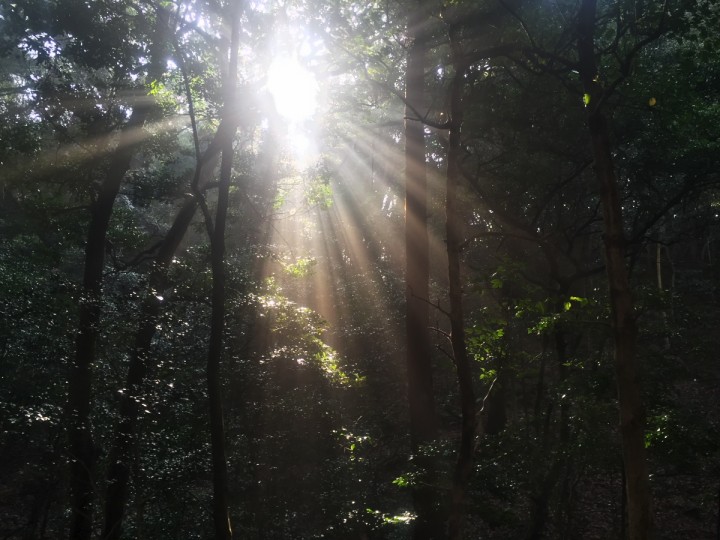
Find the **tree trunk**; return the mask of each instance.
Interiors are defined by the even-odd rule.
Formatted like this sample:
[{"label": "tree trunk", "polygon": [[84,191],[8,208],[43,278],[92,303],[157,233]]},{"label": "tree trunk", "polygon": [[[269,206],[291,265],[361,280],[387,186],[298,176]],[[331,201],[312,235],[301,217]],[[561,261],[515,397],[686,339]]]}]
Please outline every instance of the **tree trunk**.
[{"label": "tree trunk", "polygon": [[[222,401],[222,383],[220,375],[225,319],[225,237],[230,183],[234,156],[233,141],[237,123],[233,123],[229,136],[222,141],[222,153],[216,214],[214,228],[210,228],[212,282],[211,303],[211,323],[207,367],[207,376],[210,428],[211,456],[213,475],[213,492],[212,511],[216,540],[232,540],[232,531],[229,513],[228,494],[228,476],[225,449],[225,434]],[[230,58],[225,90],[225,112],[227,117],[236,118],[234,101],[238,68],[239,28],[240,4],[237,0],[230,11],[232,19],[231,24]]]},{"label": "tree trunk", "polygon": [[[426,46],[424,42],[422,26],[426,23],[423,0],[419,0],[408,16],[407,30],[408,48],[407,52],[405,130],[405,211],[406,281],[406,362],[410,419],[411,448],[417,464],[422,468],[432,468],[432,464],[422,457],[421,446],[436,439],[438,430],[434,399],[429,330],[429,245],[427,225],[427,183],[425,159],[424,125],[412,109],[420,110],[423,104]],[[413,537],[417,540],[439,538],[442,534],[442,520],[438,514],[435,489],[430,480],[413,485],[412,497],[417,517],[414,523]]]},{"label": "tree trunk", "polygon": [[615,351],[615,365],[620,413],[620,426],[628,505],[628,536],[630,540],[645,540],[653,537],[651,502],[644,442],[644,432],[645,420],[636,357],[636,344],[637,326],[625,258],[625,242],[622,212],[613,162],[607,121],[601,109],[603,91],[598,81],[594,47],[594,32],[597,0],[582,0],[578,31],[578,46],[580,75],[583,85],[588,112],[588,125],[603,210],[605,257],[609,288]]},{"label": "tree trunk", "polygon": [[134,131],[141,128],[148,114],[147,106],[135,106],[128,122],[119,136],[116,150],[109,164],[107,176],[100,186],[90,208],[91,215],[85,253],[85,265],[82,294],[79,307],[78,333],[76,339],[76,353],[69,370],[68,407],[69,424],[68,435],[71,463],[70,480],[71,502],[71,518],[70,539],[87,540],[91,537],[93,506],[95,491],[93,474],[96,453],[92,437],[90,414],[92,391],[92,370],[96,355],[96,343],[99,332],[102,296],[102,279],[107,232],[114,202],[125,174],[129,168],[137,136]]},{"label": "tree trunk", "polygon": [[212,306],[210,335],[207,368],[207,375],[213,478],[213,518],[215,530],[215,539],[228,540],[232,538],[232,533],[228,510],[228,480],[225,450],[225,442],[222,400],[222,384],[220,375],[225,317],[225,299],[224,238],[228,199],[230,172],[232,165],[233,153],[232,140],[223,149],[217,211],[211,246],[212,287],[211,300]]},{"label": "tree trunk", "polygon": [[[139,140],[137,132],[144,124],[152,107],[152,103],[143,103],[139,98],[133,107],[132,114],[120,134],[104,180],[100,185],[90,208],[91,215],[85,252],[85,266],[83,280],[83,290],[79,307],[78,333],[76,339],[76,354],[69,368],[68,405],[68,438],[71,463],[70,472],[71,523],[70,528],[70,538],[74,540],[88,540],[92,533],[95,492],[94,473],[96,450],[93,442],[90,415],[92,392],[92,370],[96,357],[96,343],[99,332],[102,296],[102,280],[107,233],[114,203],[122,181],[130,165],[134,150]],[[151,47],[151,63],[149,73],[151,77],[158,77],[164,68],[161,49],[169,18],[168,10],[160,9],[157,16],[158,37]]]},{"label": "tree trunk", "polygon": [[[425,157],[424,123],[406,106],[405,135],[405,199],[406,288],[407,369],[408,373],[411,433],[414,446],[434,439],[437,434],[432,378],[429,331],[429,243],[427,225],[427,183]],[[424,20],[420,10],[416,10],[409,16],[408,29],[408,39],[406,101],[418,110],[422,106],[424,91],[425,44],[416,34]]]},{"label": "tree trunk", "polygon": [[461,131],[463,120],[463,102],[462,97],[465,69],[460,60],[459,44],[451,26],[450,33],[450,41],[455,72],[451,90],[450,113],[450,127],[447,157],[448,165],[446,176],[446,229],[451,335],[451,340],[459,387],[462,421],[460,448],[454,472],[450,511],[448,520],[449,536],[451,540],[462,538],[462,531],[464,516],[464,506],[468,481],[471,474],[476,432],[476,409],[470,362],[466,349],[462,292],[462,282],[460,269],[462,221],[458,207],[458,189],[461,176],[460,163],[462,150]]}]

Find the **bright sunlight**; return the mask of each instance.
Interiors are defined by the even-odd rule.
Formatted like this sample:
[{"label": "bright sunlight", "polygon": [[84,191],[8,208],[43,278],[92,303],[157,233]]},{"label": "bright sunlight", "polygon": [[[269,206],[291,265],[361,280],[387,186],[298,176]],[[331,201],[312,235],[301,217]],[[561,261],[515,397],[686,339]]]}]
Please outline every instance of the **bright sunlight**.
[{"label": "bright sunlight", "polygon": [[278,113],[292,122],[300,122],[307,119],[314,114],[317,107],[317,98],[318,86],[314,75],[306,69],[294,58],[282,57],[273,61],[268,71],[268,88],[273,98]]}]

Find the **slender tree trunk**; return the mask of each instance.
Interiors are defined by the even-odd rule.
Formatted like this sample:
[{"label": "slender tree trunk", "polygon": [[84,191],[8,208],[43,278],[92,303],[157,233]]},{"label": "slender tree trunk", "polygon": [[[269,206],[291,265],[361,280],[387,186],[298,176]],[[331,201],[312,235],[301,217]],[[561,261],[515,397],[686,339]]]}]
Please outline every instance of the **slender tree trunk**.
[{"label": "slender tree trunk", "polygon": [[[228,499],[228,476],[225,449],[225,432],[223,420],[221,366],[225,320],[225,235],[230,185],[234,155],[233,141],[237,123],[233,123],[230,135],[222,141],[222,153],[217,206],[214,227],[210,227],[212,280],[211,305],[211,323],[207,367],[207,376],[213,480],[213,492],[212,511],[216,540],[230,540],[232,536]],[[228,117],[236,118],[234,102],[238,67],[239,27],[239,1],[236,1],[231,10],[231,25],[230,58],[225,90],[225,112]]]},{"label": "slender tree trunk", "polygon": [[22,536],[22,540],[33,540],[37,538],[37,531],[43,511],[47,506],[46,500],[49,498],[47,493],[43,492],[42,494],[38,493],[34,495],[30,510],[30,515],[23,529]]},{"label": "slender tree trunk", "polygon": [[[414,445],[432,440],[438,435],[433,392],[429,331],[429,243],[427,225],[427,184],[425,156],[424,125],[411,109],[406,106],[405,135],[405,194],[406,292],[407,366],[408,375],[411,431]],[[418,110],[422,107],[424,91],[425,45],[417,35],[425,19],[419,8],[410,14],[408,25],[408,39],[406,95],[406,101]]]},{"label": "slender tree trunk", "polygon": [[[427,225],[427,181],[425,159],[424,125],[412,109],[419,110],[423,107],[426,47],[423,36],[423,26],[426,22],[423,0],[418,0],[408,16],[407,36],[408,40],[406,82],[405,135],[405,211],[406,282],[406,362],[412,451],[419,466],[427,469],[432,481],[432,464],[423,459],[421,446],[437,438],[438,429],[435,409],[429,331],[429,243]],[[413,536],[416,540],[439,538],[442,534],[442,522],[437,507],[436,489],[430,480],[414,485],[412,495],[417,517],[414,524]]]},{"label": "slender tree trunk", "polygon": [[222,401],[222,384],[220,375],[225,317],[225,285],[224,236],[227,210],[230,169],[232,165],[232,140],[229,145],[224,148],[221,167],[221,181],[219,189],[218,204],[212,242],[211,262],[213,283],[211,297],[212,306],[210,335],[207,368],[207,374],[213,478],[213,519],[216,539],[228,540],[232,538],[232,533],[228,510],[228,482]]},{"label": "slender tree trunk", "polygon": [[232,139],[223,149],[217,211],[211,246],[211,262],[213,283],[211,297],[212,308],[211,323],[207,368],[207,376],[209,407],[213,478],[213,517],[215,529],[216,539],[228,540],[233,538],[228,509],[228,482],[222,401],[222,384],[220,375],[225,319],[225,282],[224,239],[229,191],[229,185],[233,156]]},{"label": "slender tree trunk", "polygon": [[[262,380],[266,382],[254,381],[248,388],[249,392],[244,395],[244,400],[235,403],[240,410],[234,413],[244,419],[243,426],[249,444],[245,458],[245,464],[251,464],[251,480],[246,482],[239,494],[243,502],[243,510],[238,527],[245,530],[261,530],[266,522],[264,517],[266,484],[260,469],[261,440],[265,432],[265,423],[267,419],[260,408],[251,404],[261,402],[265,395],[267,380]],[[268,128],[260,142],[260,150],[257,160],[257,172],[254,176],[254,183],[247,188],[252,192],[252,198],[260,207],[255,209],[262,220],[262,226],[255,230],[248,229],[244,242],[248,245],[269,245],[275,225],[272,215],[272,206],[280,175],[278,166],[281,156],[280,152],[283,146],[280,134],[280,127],[283,121],[279,116],[270,114]],[[253,322],[247,332],[246,357],[250,358],[268,350],[271,331],[269,321],[255,311],[251,315]],[[251,267],[251,276],[258,282],[268,277],[266,270],[267,261],[263,258],[256,258]],[[243,391],[242,383],[239,388],[235,387],[229,390],[234,393]]]},{"label": "slender tree trunk", "polygon": [[92,371],[96,356],[96,343],[99,331],[102,297],[101,293],[107,232],[114,202],[122,180],[129,167],[137,139],[136,131],[141,128],[149,112],[147,106],[136,106],[127,124],[118,138],[118,146],[109,164],[107,176],[100,186],[90,209],[91,215],[86,246],[82,296],[79,307],[78,333],[76,339],[76,353],[69,371],[68,405],[69,425],[68,434],[71,463],[70,480],[71,502],[71,518],[70,539],[87,540],[91,537],[95,485],[93,476],[96,450],[93,442],[90,416],[92,389]]},{"label": "slender tree trunk", "polygon": [[625,258],[625,242],[622,212],[613,162],[607,121],[601,109],[603,91],[598,81],[594,47],[594,34],[597,0],[582,0],[578,31],[578,49],[580,64],[580,77],[582,81],[588,110],[588,124],[603,210],[605,255],[611,306],[615,352],[615,365],[620,413],[620,426],[626,483],[628,511],[628,536],[630,540],[645,540],[653,537],[651,500],[644,442],[645,419],[636,356],[636,344],[637,326]]},{"label": "slender tree trunk", "polygon": [[718,488],[717,511],[718,509],[717,516],[718,514],[717,523],[717,530],[716,528],[717,534],[717,540],[720,540],[720,488]]},{"label": "slender tree trunk", "polygon": [[[83,280],[83,290],[79,307],[78,333],[76,339],[76,353],[69,370],[68,403],[67,410],[69,419],[68,432],[69,451],[71,460],[70,475],[71,519],[70,538],[74,540],[88,540],[92,534],[95,493],[94,469],[96,452],[92,437],[90,414],[92,394],[92,371],[96,356],[96,343],[99,332],[102,297],[102,280],[107,233],[114,203],[122,181],[130,165],[135,148],[140,139],[138,132],[144,124],[152,107],[152,103],[143,103],[140,98],[134,105],[132,114],[118,137],[117,146],[110,160],[106,176],[97,191],[90,208],[91,215],[85,252],[85,266]],[[157,16],[158,37],[151,47],[151,65],[149,71],[150,77],[158,77],[163,70],[162,45],[169,18],[168,10],[160,9]]]},{"label": "slender tree trunk", "polygon": [[467,486],[472,469],[476,430],[476,409],[470,362],[466,347],[462,293],[462,282],[460,269],[462,221],[458,207],[458,190],[461,177],[460,162],[462,150],[461,131],[463,120],[463,102],[462,97],[465,69],[460,60],[459,44],[451,26],[450,39],[455,72],[451,90],[450,115],[450,125],[448,149],[448,166],[446,176],[446,229],[451,335],[451,340],[459,387],[462,421],[460,447],[453,478],[453,484],[448,524],[450,540],[461,539],[464,517],[464,508]]}]

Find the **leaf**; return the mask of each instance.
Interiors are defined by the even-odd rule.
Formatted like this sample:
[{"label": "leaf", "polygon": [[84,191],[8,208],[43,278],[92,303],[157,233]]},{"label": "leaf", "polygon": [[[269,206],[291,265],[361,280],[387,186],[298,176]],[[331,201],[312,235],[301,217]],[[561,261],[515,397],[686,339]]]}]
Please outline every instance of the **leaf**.
[{"label": "leaf", "polygon": [[160,93],[164,88],[164,87],[161,82],[157,80],[152,80],[154,81],[151,81],[149,87],[150,85],[149,95],[154,96],[159,95]]},{"label": "leaf", "polygon": [[311,257],[304,257],[297,260],[293,263],[282,264],[285,270],[290,276],[299,278],[304,277],[310,274],[317,261]]},{"label": "leaf", "polygon": [[585,93],[583,96],[583,102],[585,106],[585,107],[589,106],[591,99],[591,97],[589,93]]},{"label": "leaf", "polygon": [[398,477],[392,481],[392,483],[400,487],[405,487],[409,486],[411,482],[409,478],[405,476],[400,476]]}]

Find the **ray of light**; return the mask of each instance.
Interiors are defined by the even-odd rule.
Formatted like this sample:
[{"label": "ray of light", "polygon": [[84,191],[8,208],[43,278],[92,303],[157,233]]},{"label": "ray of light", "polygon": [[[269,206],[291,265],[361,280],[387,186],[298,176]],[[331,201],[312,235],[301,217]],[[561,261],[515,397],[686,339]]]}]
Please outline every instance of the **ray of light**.
[{"label": "ray of light", "polygon": [[[7,167],[5,173],[9,179],[25,175],[29,172],[33,175],[40,177],[55,174],[59,167],[76,165],[100,160],[116,151],[119,147],[115,144],[118,139],[119,131],[108,133],[61,144],[54,148],[50,148],[34,156],[32,169],[28,168],[25,163],[19,163],[13,167]],[[140,143],[156,132],[182,129],[187,121],[180,116],[173,116],[151,123],[143,127],[134,127],[123,131],[124,144],[130,146]]]},{"label": "ray of light", "polygon": [[[325,340],[359,369],[368,362],[377,341],[367,333],[375,331],[389,339],[395,339],[403,333],[397,322],[402,320],[404,257],[404,159],[401,119],[388,123],[359,125],[340,110],[327,120],[317,119],[307,120],[319,138],[315,142],[332,164],[333,203],[330,208],[289,216],[288,207],[282,210],[288,218],[271,233],[275,246],[284,245],[292,261],[308,257],[316,259],[312,274],[302,278],[279,277],[293,300],[316,311],[327,321],[329,328]],[[444,280],[444,238],[440,206],[444,189],[432,163],[428,163],[431,197],[437,204],[430,231],[431,255],[435,274]],[[397,370],[398,381],[403,379],[404,369],[401,362],[391,362],[390,370]],[[270,265],[266,270],[282,277],[282,265]],[[382,321],[385,327],[374,330],[367,329],[369,321]]]}]

